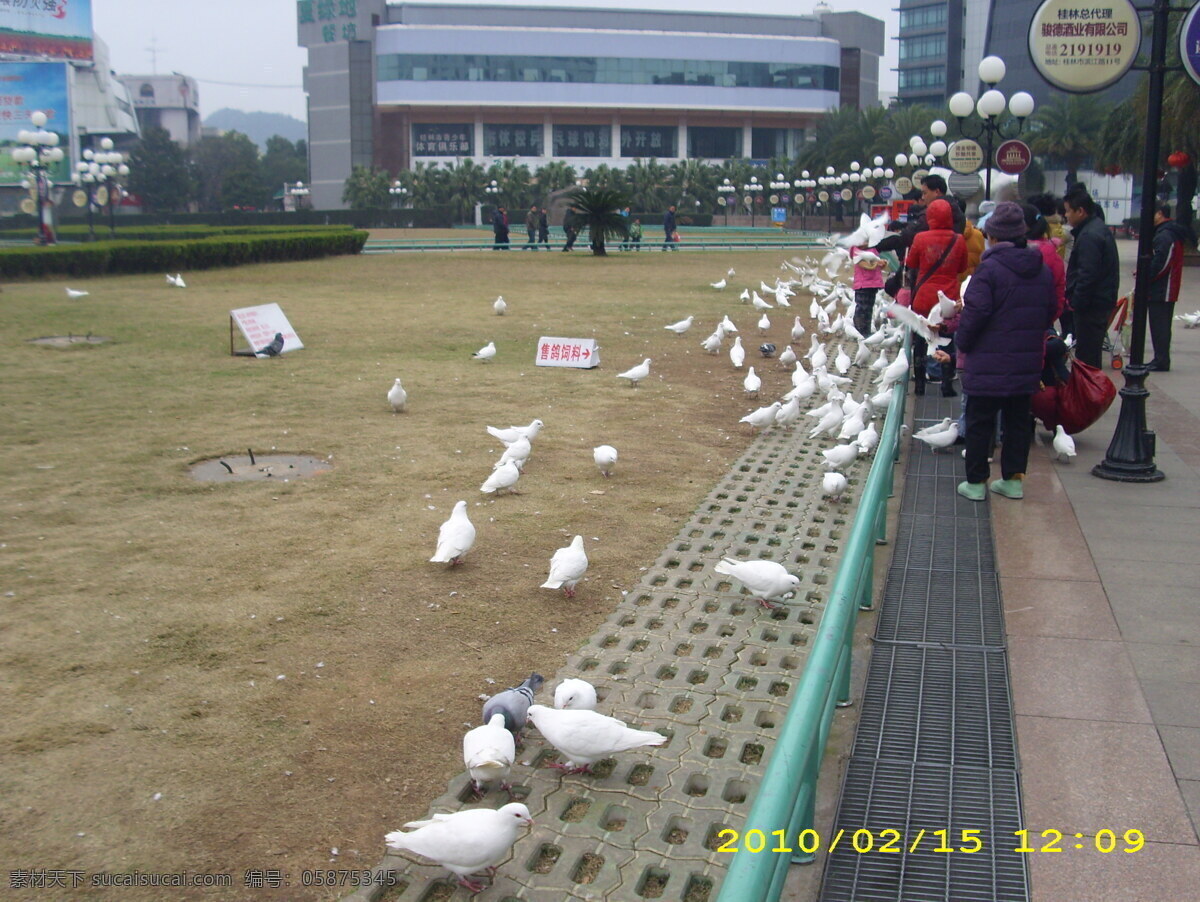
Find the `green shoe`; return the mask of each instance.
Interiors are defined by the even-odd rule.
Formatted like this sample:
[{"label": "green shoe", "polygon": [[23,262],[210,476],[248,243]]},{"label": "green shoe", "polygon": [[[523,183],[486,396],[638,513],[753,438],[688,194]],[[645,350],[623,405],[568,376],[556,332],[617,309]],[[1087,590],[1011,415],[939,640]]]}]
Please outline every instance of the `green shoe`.
[{"label": "green shoe", "polygon": [[1019,479],[999,479],[992,482],[989,487],[991,491],[1011,499],[1018,500],[1023,498],[1023,481]]},{"label": "green shoe", "polygon": [[985,500],[986,492],[983,483],[972,483],[964,481],[957,485],[957,493],[962,496],[974,502],[981,502]]}]

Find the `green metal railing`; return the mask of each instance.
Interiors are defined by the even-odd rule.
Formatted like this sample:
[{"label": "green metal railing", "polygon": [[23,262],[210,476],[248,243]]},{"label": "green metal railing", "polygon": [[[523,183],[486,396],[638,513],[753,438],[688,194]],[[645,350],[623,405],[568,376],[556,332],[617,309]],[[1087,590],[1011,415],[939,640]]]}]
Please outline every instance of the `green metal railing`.
[{"label": "green metal railing", "polygon": [[[716,902],[778,902],[790,863],[810,864],[816,855],[802,853],[798,839],[802,831],[813,828],[817,780],[835,708],[850,703],[851,657],[857,610],[870,608],[872,601],[875,544],[886,542],[887,499],[891,496],[907,393],[907,374],[895,387],[882,434],[810,654],[741,835],[740,850],[733,855]],[[746,851],[746,837],[750,830],[761,830],[766,845],[759,854]],[[771,852],[775,848],[790,848],[795,852]]]}]

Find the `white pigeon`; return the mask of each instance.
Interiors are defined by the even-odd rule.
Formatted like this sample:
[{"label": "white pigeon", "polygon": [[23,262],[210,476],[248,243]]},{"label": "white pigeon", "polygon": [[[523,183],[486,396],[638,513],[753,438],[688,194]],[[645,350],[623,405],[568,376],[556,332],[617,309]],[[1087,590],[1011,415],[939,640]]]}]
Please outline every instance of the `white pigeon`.
[{"label": "white pigeon", "polygon": [[752,428],[764,428],[774,423],[776,414],[782,406],[781,402],[777,401],[766,407],[761,407],[740,419],[739,423],[748,423]]},{"label": "white pigeon", "polygon": [[794,292],[789,289],[786,285],[780,284],[774,290],[776,305],[782,307],[791,307],[788,298],[794,295]]},{"label": "white pigeon", "polygon": [[496,348],[494,342],[490,342],[473,354],[473,358],[485,361],[489,360],[496,355]]},{"label": "white pigeon", "polygon": [[744,302],[750,299],[750,289],[743,289],[742,293],[739,296],[739,300]]},{"label": "white pigeon", "polygon": [[894,360],[884,368],[876,382],[882,388],[886,388],[899,381],[908,370],[910,365],[906,352],[902,348]]},{"label": "white pigeon", "polygon": [[947,416],[939,422],[915,431],[913,434],[914,437],[922,437],[947,430],[954,418]]},{"label": "white pigeon", "polygon": [[496,467],[481,486],[481,493],[498,493],[502,490],[515,494],[515,486],[520,477],[520,469],[515,461],[510,460]]},{"label": "white pigeon", "polygon": [[810,363],[814,371],[825,367],[828,360],[828,356],[824,344],[818,344],[815,348],[813,353],[810,359]]},{"label": "white pigeon", "polygon": [[1192,312],[1177,315],[1173,318],[1183,322],[1185,328],[1193,328],[1200,327],[1200,310]]},{"label": "white pigeon", "polygon": [[870,397],[870,403],[874,411],[882,412],[890,405],[894,391],[892,387],[886,389]]},{"label": "white pigeon", "polygon": [[735,337],[734,342],[730,349],[729,356],[734,368],[739,369],[743,366],[745,359],[745,351],[741,343],[740,335]]},{"label": "white pigeon", "polygon": [[773,305],[770,304],[760,297],[756,290],[754,291],[751,298],[752,304],[755,309],[763,310],[774,309]]},{"label": "white pigeon", "polygon": [[1057,459],[1067,458],[1068,460],[1077,454],[1074,441],[1072,437],[1066,433],[1063,426],[1060,423],[1056,428],[1055,436],[1053,440],[1053,448]]},{"label": "white pigeon", "polygon": [[461,563],[464,556],[472,548],[475,541],[476,531],[467,514],[465,500],[459,500],[455,505],[450,517],[440,526],[436,550],[429,562],[456,564]]},{"label": "white pigeon", "polygon": [[166,279],[168,283],[176,287],[183,288],[187,287],[181,273],[177,273],[176,275],[166,274]]},{"label": "white pigeon", "polygon": [[860,453],[860,448],[856,441],[847,444],[837,445],[833,448],[824,450],[821,452],[826,461],[823,465],[826,470],[844,468],[854,461]]},{"label": "white pigeon", "polygon": [[863,454],[870,454],[878,443],[879,437],[873,421],[855,437],[855,441],[860,447]]},{"label": "white pigeon", "polygon": [[809,433],[809,438],[814,438],[825,433],[832,433],[836,430],[840,430],[844,415],[840,402],[833,402],[830,407],[821,417],[817,424]]},{"label": "white pigeon", "polygon": [[531,452],[531,443],[527,436],[521,436],[517,440],[506,446],[505,450],[494,466],[499,467],[510,461],[516,463],[517,467],[522,470]]},{"label": "white pigeon", "polygon": [[848,372],[851,364],[851,360],[844,350],[843,346],[839,343],[837,353],[834,360],[835,368],[839,374],[844,375]]},{"label": "white pigeon", "polygon": [[735,271],[733,267],[729,268],[727,272],[727,276],[731,276],[735,275]]},{"label": "white pigeon", "polygon": [[800,317],[798,314],[794,319],[794,323],[791,332],[791,340],[797,343],[805,332],[805,328],[801,321]]},{"label": "white pigeon", "polygon": [[750,366],[746,376],[743,381],[744,389],[747,395],[752,395],[757,396],[761,387],[761,378],[756,374],[753,366]]},{"label": "white pigeon", "polygon": [[507,304],[502,296],[498,296],[493,305],[493,309],[496,315],[503,316],[507,310]]},{"label": "white pigeon", "polygon": [[857,350],[852,362],[857,366],[863,366],[868,364],[871,354],[871,348],[863,341],[859,341]]},{"label": "white pigeon", "polygon": [[65,290],[68,297],[72,299],[77,299],[83,297],[88,296],[90,292],[83,290],[77,290],[66,287]]},{"label": "white pigeon", "polygon": [[711,283],[710,284],[711,287],[717,290],[723,290],[727,285],[727,278],[723,278],[717,282]]},{"label": "white pigeon", "polygon": [[593,763],[616,753],[641,747],[663,745],[668,739],[661,733],[632,729],[622,721],[585,709],[558,709],[536,704],[528,708],[529,718],[545,739],[566,757],[563,763],[552,765],[571,773],[589,773]]},{"label": "white pigeon", "polygon": [[825,473],[822,480],[822,491],[824,496],[834,496],[836,501],[840,502],[841,496],[848,486],[848,479],[842,474],[832,470]]},{"label": "white pigeon", "polygon": [[719,355],[722,341],[721,329],[717,330],[701,342],[701,347],[709,353],[713,355]]},{"label": "white pigeon", "polygon": [[776,290],[771,286],[767,285],[764,281],[760,279],[760,283],[759,290],[765,294],[772,293]]},{"label": "white pigeon", "polygon": [[555,551],[551,558],[548,578],[541,586],[541,588],[555,589],[562,588],[566,597],[573,598],[575,594],[575,586],[582,577],[588,566],[588,560],[584,549],[582,536],[576,535],[569,545]]},{"label": "white pigeon", "polygon": [[737,328],[727,315],[724,316],[719,326],[723,329],[726,334],[730,334],[739,332]]},{"label": "white pigeon", "polygon": [[610,477],[618,457],[617,449],[610,445],[605,444],[593,448],[593,454],[594,462],[604,477]]},{"label": "white pigeon", "polygon": [[855,341],[862,341],[864,337],[855,326],[852,318],[848,316],[842,318],[842,330],[848,340]]},{"label": "white pigeon", "polygon": [[554,708],[562,710],[594,710],[597,703],[597,695],[595,687],[586,680],[575,678],[569,678],[561,681],[555,689],[554,698]]},{"label": "white pigeon", "polygon": [[449,814],[435,814],[432,818],[410,822],[403,826],[412,832],[392,831],[385,836],[385,843],[394,850],[412,852],[437,863],[457,875],[459,883],[474,893],[484,890],[483,884],[468,879],[468,875],[496,866],[508,856],[522,826],[534,824],[528,808],[522,803],[509,803],[498,809],[478,808],[464,810]]},{"label": "white pigeon", "polygon": [[774,607],[771,602],[784,596],[798,587],[800,582],[799,578],[791,574],[780,564],[774,561],[758,560],[737,561],[725,558],[714,566],[714,571],[719,574],[727,575],[738,581],[755,596],[763,607]]},{"label": "white pigeon", "polygon": [[781,365],[786,366],[790,366],[796,363],[798,359],[790,344],[784,347],[784,349],[778,358]]},{"label": "white pigeon", "polygon": [[959,427],[957,421],[952,421],[946,430],[925,435],[913,435],[916,439],[925,443],[935,452],[953,446],[959,435]]},{"label": "white pigeon", "polygon": [[787,427],[792,425],[798,421],[800,417],[800,400],[797,396],[788,399],[775,414],[775,426]]},{"label": "white pigeon", "polygon": [[761,334],[764,335],[768,333],[771,327],[771,322],[768,315],[764,312],[757,324]]},{"label": "white pigeon", "polygon": [[[889,213],[885,211],[877,219],[872,219],[866,214],[861,214],[859,227],[853,232],[839,239],[837,243],[842,247],[848,248],[855,247],[874,247],[887,235],[887,225],[890,219]],[[857,257],[856,261],[861,260],[864,255]]]},{"label": "white pigeon", "polygon": [[688,316],[683,320],[664,326],[664,328],[673,332],[681,336],[689,330],[693,324],[694,316]]},{"label": "white pigeon", "polygon": [[862,405],[852,413],[849,413],[844,420],[842,426],[837,435],[838,440],[842,441],[855,439],[858,435],[866,426],[866,411]]},{"label": "white pigeon", "polygon": [[645,358],[642,363],[637,365],[622,373],[617,374],[617,378],[622,378],[629,379],[632,386],[636,388],[639,382],[648,377],[650,370],[651,358]]},{"label": "white pigeon", "polygon": [[505,717],[503,713],[494,713],[488,723],[468,731],[463,738],[463,759],[470,775],[476,795],[481,795],[495,783],[499,783],[501,789],[510,789],[507,779],[516,756],[514,735],[505,727]]},{"label": "white pigeon", "polygon": [[531,442],[538,434],[544,425],[543,421],[535,418],[528,426],[511,426],[505,429],[490,426],[486,426],[486,431],[506,446],[510,445],[523,437]]},{"label": "white pigeon", "polygon": [[887,315],[908,328],[915,334],[930,342],[936,341],[937,335],[931,327],[929,321],[911,308],[892,302],[885,307],[884,311]]},{"label": "white pigeon", "polygon": [[387,394],[387,399],[395,414],[406,410],[407,393],[401,384],[401,380],[396,378],[393,385],[389,390]]},{"label": "white pigeon", "polygon": [[874,372],[881,373],[886,369],[890,361],[885,350],[881,349],[877,358],[870,364],[869,369]]}]

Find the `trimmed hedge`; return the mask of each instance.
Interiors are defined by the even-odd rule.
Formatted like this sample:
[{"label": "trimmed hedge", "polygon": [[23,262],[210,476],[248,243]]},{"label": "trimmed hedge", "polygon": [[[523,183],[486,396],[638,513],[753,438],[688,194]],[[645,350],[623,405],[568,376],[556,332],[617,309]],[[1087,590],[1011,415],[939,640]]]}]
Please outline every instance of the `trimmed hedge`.
[{"label": "trimmed hedge", "polygon": [[338,230],[291,231],[242,236],[234,235],[187,240],[133,241],[113,241],[0,250],[0,279],[56,276],[86,276],[193,270],[257,263],[302,260],[332,255],[358,254],[369,236],[366,231]]},{"label": "trimmed hedge", "polygon": [[[215,226],[199,224],[195,225],[149,225],[138,227],[121,227],[116,238],[111,238],[107,227],[96,229],[96,241],[151,241],[196,239],[232,235],[261,235],[270,233],[325,232],[351,229],[348,225],[323,226],[319,225],[301,225],[281,227],[249,225],[237,226]],[[89,241],[90,233],[86,226],[74,225],[62,225],[55,230],[58,238],[63,241]],[[0,240],[20,240],[31,239],[36,231],[35,227],[22,229],[8,228],[0,230]]]},{"label": "trimmed hedge", "polygon": [[[163,225],[259,226],[292,227],[302,225],[332,227],[347,225],[356,228],[449,228],[458,224],[449,206],[425,208],[395,208],[371,210],[306,210],[282,212],[253,212],[231,211],[220,213],[120,213],[115,217],[119,237],[128,228]],[[75,208],[60,206],[57,211],[57,220],[61,225],[83,226],[86,232],[86,215],[81,215]],[[25,227],[30,235],[37,229],[37,218],[28,214],[16,214],[5,219],[10,228]],[[96,220],[96,231],[107,233],[108,222]]]}]

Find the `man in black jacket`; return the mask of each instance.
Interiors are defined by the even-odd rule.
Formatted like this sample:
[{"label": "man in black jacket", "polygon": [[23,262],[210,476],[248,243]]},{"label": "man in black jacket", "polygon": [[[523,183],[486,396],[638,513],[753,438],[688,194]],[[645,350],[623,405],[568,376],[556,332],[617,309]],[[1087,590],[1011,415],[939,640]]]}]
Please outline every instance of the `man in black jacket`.
[{"label": "man in black jacket", "polygon": [[1084,189],[1077,189],[1064,196],[1067,223],[1071,226],[1074,242],[1066,273],[1066,295],[1074,316],[1076,359],[1098,368],[1102,367],[1102,348],[1110,316],[1116,304],[1119,287],[1119,263],[1115,242],[1090,195]]},{"label": "man in black jacket", "polygon": [[1153,238],[1152,277],[1148,307],[1148,323],[1155,356],[1147,366],[1152,371],[1165,372],[1170,370],[1170,354],[1172,318],[1181,283],[1185,245],[1193,243],[1186,227],[1171,218],[1171,208],[1165,205],[1157,208],[1154,215],[1155,231]]}]

